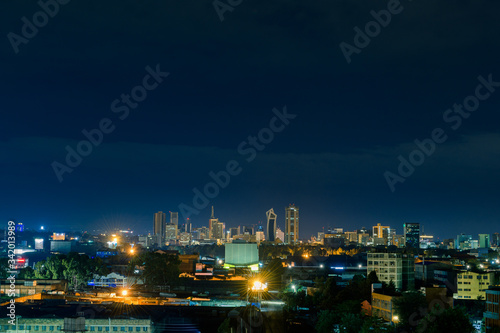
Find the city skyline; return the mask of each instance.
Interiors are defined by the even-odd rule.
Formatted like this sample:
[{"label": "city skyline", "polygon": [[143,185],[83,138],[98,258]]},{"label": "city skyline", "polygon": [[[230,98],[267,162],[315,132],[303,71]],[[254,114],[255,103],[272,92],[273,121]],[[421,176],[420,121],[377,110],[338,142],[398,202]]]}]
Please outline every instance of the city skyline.
[{"label": "city skyline", "polygon": [[[22,37],[24,23],[42,10],[37,2],[13,1],[2,5],[0,28],[4,35],[0,50],[3,95],[0,138],[1,181],[3,189],[0,218],[56,228],[128,227],[146,232],[154,211],[178,211],[180,222],[185,218],[180,207],[188,208],[193,225],[204,225],[213,204],[228,227],[265,221],[265,210],[296,203],[303,209],[301,235],[310,235],[329,225],[352,230],[379,224],[395,226],[399,234],[403,223],[421,223],[427,233],[443,238],[458,233],[494,233],[500,218],[498,201],[500,132],[499,127],[500,48],[496,36],[500,23],[492,15],[500,10],[499,3],[456,3],[451,11],[443,4],[426,0],[402,4],[400,12],[374,36],[363,38],[365,28],[388,3],[342,3],[260,2],[236,7],[222,19],[209,3],[181,4],[89,1],[61,5],[57,14],[32,37]],[[281,208],[277,208],[279,225],[284,229]],[[27,39],[17,43],[13,34]],[[421,26],[423,17],[430,22]]]}]

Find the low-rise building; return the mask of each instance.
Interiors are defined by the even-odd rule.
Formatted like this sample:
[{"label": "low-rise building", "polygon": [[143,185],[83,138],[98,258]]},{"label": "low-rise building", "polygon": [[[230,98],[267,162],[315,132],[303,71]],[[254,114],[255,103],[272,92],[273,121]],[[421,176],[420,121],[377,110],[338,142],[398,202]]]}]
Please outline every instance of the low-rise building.
[{"label": "low-rise building", "polygon": [[493,282],[494,278],[494,272],[487,272],[483,273],[468,271],[462,271],[457,274],[457,292],[453,297],[460,299],[464,299],[477,300],[480,296],[483,300],[487,297],[485,292]]},{"label": "low-rise building", "polygon": [[392,296],[386,295],[379,293],[372,292],[372,302],[371,304],[372,316],[378,317],[390,322],[396,322],[398,321],[395,316],[394,307],[394,303],[393,305],[394,300],[398,298],[398,296]]},{"label": "low-rise building", "polygon": [[500,286],[496,286],[492,287],[491,286],[485,291],[486,297],[486,312],[484,312],[485,324],[487,331],[497,328],[500,329]]},{"label": "low-rise building", "polygon": [[[85,319],[85,328],[87,332],[153,332],[152,327],[152,323],[150,319]],[[62,332],[64,327],[64,318],[27,318],[23,317],[18,319],[18,327],[10,324],[8,318],[4,318],[0,319],[0,332],[11,333],[51,332]]]}]

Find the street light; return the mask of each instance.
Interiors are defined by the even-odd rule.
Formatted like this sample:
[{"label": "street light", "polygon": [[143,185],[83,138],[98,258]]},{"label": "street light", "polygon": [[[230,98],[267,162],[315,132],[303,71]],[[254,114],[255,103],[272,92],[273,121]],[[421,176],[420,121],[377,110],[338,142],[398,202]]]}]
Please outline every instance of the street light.
[{"label": "street light", "polygon": [[125,288],[122,292],[122,296],[127,296],[128,292]]}]

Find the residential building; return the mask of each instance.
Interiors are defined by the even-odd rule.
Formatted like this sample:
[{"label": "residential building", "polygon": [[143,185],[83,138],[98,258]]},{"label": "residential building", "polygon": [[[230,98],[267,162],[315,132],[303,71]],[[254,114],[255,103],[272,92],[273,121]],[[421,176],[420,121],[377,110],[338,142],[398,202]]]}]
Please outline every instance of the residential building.
[{"label": "residential building", "polygon": [[453,296],[459,299],[467,299],[476,300],[479,298],[485,299],[486,295],[485,291],[493,284],[494,280],[494,272],[487,272],[483,273],[468,271],[460,271],[457,275],[457,293]]},{"label": "residential building", "polygon": [[393,296],[385,295],[380,293],[372,292],[372,300],[371,304],[372,316],[380,318],[390,322],[397,321],[395,317],[395,313],[394,300],[398,298],[397,296]]},{"label": "residential building", "polygon": [[368,275],[371,271],[375,271],[380,281],[388,283],[392,280],[399,291],[404,291],[415,287],[415,264],[414,259],[411,255],[402,253],[382,253],[367,253],[367,271]]},{"label": "residential building", "polygon": [[485,325],[487,332],[496,328],[496,329],[500,330],[500,286],[491,286],[485,291],[486,297],[486,310],[484,313]]},{"label": "residential building", "polygon": [[296,244],[299,239],[299,208],[292,204],[285,208],[285,238],[284,242],[288,244]]},{"label": "residential building", "polygon": [[[150,319],[120,319],[106,318],[104,319],[85,319],[84,323],[86,331],[95,332],[153,332],[153,325]],[[17,322],[18,326],[9,324],[9,318],[0,318],[0,332],[9,333],[53,332],[59,332],[63,331],[64,327],[65,318],[27,318],[23,316],[19,318]]]}]

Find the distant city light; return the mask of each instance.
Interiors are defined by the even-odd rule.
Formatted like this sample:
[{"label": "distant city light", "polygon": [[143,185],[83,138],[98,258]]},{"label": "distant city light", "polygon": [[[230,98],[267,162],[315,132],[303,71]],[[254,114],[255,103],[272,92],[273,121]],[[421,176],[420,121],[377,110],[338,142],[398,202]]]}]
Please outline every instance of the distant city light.
[{"label": "distant city light", "polygon": [[40,229],[43,230],[44,230],[44,226],[41,226]]},{"label": "distant city light", "polygon": [[324,268],[324,265],[322,264],[320,264],[320,268]]}]

